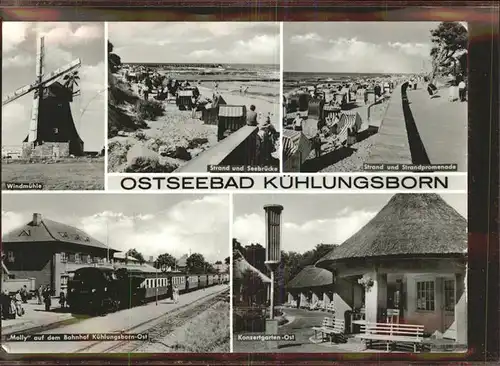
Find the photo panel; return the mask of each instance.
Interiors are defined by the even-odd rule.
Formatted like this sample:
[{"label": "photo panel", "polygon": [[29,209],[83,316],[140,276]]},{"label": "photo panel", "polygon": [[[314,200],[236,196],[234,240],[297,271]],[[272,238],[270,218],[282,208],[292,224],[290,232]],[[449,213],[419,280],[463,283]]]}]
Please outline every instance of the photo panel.
[{"label": "photo panel", "polygon": [[233,225],[233,264],[232,282],[233,304],[233,352],[319,353],[388,352],[467,352],[467,194],[391,194],[325,194],[235,195],[234,200]]},{"label": "photo panel", "polygon": [[[229,195],[174,195],[74,193],[68,194],[27,194],[4,194],[2,205],[2,346],[7,353],[23,354],[48,353],[230,353]],[[63,198],[66,205],[55,204]]]},{"label": "photo panel", "polygon": [[201,173],[206,172],[224,173],[229,172],[279,172],[280,160],[279,146],[280,136],[280,27],[278,22],[109,22],[108,27],[109,77],[110,81],[108,135],[109,172]]},{"label": "photo panel", "polygon": [[2,22],[2,190],[104,190],[105,158],[105,99],[106,83],[104,23],[100,22]]},{"label": "photo panel", "polygon": [[283,163],[285,172],[350,172],[395,171],[413,172],[426,171],[467,171],[467,110],[468,78],[467,54],[468,44],[468,27],[466,22],[383,22],[285,22],[283,28],[283,89],[284,93],[283,146]]}]

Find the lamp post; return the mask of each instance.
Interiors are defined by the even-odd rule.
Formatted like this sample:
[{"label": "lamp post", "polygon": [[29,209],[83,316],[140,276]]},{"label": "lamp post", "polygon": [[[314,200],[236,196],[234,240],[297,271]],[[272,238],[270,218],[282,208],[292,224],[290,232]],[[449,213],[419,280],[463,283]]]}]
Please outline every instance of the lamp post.
[{"label": "lamp post", "polygon": [[[270,315],[269,320],[266,321],[266,334],[277,334],[278,328],[278,324],[274,317],[274,274],[280,263],[281,259],[281,232],[282,228],[281,221],[281,214],[283,210],[283,206],[279,205],[264,205],[266,229],[266,255],[265,266],[269,269],[271,281],[270,288]],[[277,342],[273,341],[268,341],[268,348],[277,348],[278,346]]]}]

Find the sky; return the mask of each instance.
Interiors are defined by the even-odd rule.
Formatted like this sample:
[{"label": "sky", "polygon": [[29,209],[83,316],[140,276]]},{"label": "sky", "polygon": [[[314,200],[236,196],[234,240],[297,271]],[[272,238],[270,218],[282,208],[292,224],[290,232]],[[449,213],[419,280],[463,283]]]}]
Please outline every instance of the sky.
[{"label": "sky", "polygon": [[114,46],[114,52],[125,62],[191,63],[218,63],[279,64],[280,56],[279,46],[280,42],[280,28],[278,22],[133,22],[109,22],[108,27],[108,38]]},{"label": "sky", "polygon": [[[104,29],[104,23],[46,22],[35,23],[23,22],[4,22],[2,34],[3,45],[2,62],[2,99],[19,88],[31,83],[35,80],[37,38],[45,35],[45,74],[53,71],[77,58],[81,59],[81,66],[79,70],[81,95],[76,97],[71,105],[73,117],[77,129],[84,142],[84,150],[89,151],[99,151],[104,147],[105,139],[105,85],[106,81]],[[27,135],[29,127],[31,114],[33,94],[32,92],[2,107],[2,145],[20,145]]]},{"label": "sky", "polygon": [[[177,258],[185,254],[194,253],[201,253],[208,262],[222,261],[229,256],[229,195],[151,194],[104,194],[94,193],[84,194],[80,193],[62,194],[23,194],[2,195],[2,235],[31,221],[33,213],[41,213],[43,217],[76,227],[104,243],[107,239],[110,247],[122,251],[135,248],[147,258],[167,252]],[[62,199],[65,204],[58,204]]]},{"label": "sky", "polygon": [[439,22],[295,22],[284,23],[283,46],[284,72],[320,72],[343,73],[420,73],[423,66],[425,72],[431,69],[430,57],[431,42],[430,31],[438,26]]},{"label": "sky", "polygon": [[[265,247],[265,226],[263,205],[268,204],[280,204],[285,207],[282,214],[283,224],[282,234],[283,238],[282,250],[302,253],[312,249],[319,243],[340,245],[367,223],[381,210],[393,195],[387,194],[285,194],[250,195],[233,195],[234,205],[233,237],[237,239],[244,245],[259,243]],[[467,218],[467,194],[442,194],[441,197],[461,215]]]}]

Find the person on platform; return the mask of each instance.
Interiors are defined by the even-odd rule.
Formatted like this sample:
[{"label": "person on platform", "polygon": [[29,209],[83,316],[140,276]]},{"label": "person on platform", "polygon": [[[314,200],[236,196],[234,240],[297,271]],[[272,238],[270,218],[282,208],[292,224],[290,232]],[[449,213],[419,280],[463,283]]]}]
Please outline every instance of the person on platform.
[{"label": "person on platform", "polygon": [[43,294],[43,287],[41,284],[37,290],[37,296],[38,304],[40,305],[42,304]]},{"label": "person on platform", "polygon": [[175,286],[174,284],[173,291],[173,297],[174,303],[176,303],[177,304],[179,300],[179,289],[176,284]]},{"label": "person on platform", "polygon": [[66,305],[66,297],[64,292],[62,291],[61,290],[59,298],[59,302],[61,309],[64,309]]},{"label": "person on platform", "polygon": [[26,284],[21,288],[20,293],[22,303],[27,303],[28,292]]},{"label": "person on platform", "polygon": [[50,286],[46,286],[43,292],[43,295],[45,307],[45,311],[50,311],[51,303],[51,290]]},{"label": "person on platform", "polygon": [[246,117],[246,124],[249,126],[256,126],[258,125],[258,121],[257,119],[258,115],[257,114],[255,105],[251,105]]},{"label": "person on platform", "polygon": [[22,317],[20,316],[24,315],[24,310],[22,306],[22,302],[21,291],[20,289],[15,295],[14,298],[17,316]]}]

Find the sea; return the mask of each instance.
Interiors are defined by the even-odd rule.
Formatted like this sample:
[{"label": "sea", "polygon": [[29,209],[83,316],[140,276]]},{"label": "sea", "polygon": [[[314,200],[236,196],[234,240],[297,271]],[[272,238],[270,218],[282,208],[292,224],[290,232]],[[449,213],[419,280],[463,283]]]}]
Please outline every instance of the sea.
[{"label": "sea", "polygon": [[336,83],[359,78],[377,78],[390,77],[404,74],[380,73],[340,73],[318,72],[283,72],[283,88],[285,92],[303,85],[308,85],[311,83],[320,83],[329,82]]},{"label": "sea", "polygon": [[249,64],[251,63],[242,64],[193,63],[128,63],[124,62],[123,65],[138,66],[142,66],[147,67],[161,71],[166,71],[170,74],[178,74],[191,75],[195,78],[199,78],[209,80],[214,79],[218,76],[223,76],[224,80],[236,79],[241,78],[252,80],[280,80],[280,68],[278,64]]}]

